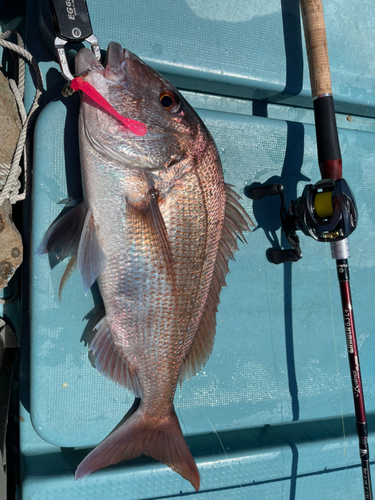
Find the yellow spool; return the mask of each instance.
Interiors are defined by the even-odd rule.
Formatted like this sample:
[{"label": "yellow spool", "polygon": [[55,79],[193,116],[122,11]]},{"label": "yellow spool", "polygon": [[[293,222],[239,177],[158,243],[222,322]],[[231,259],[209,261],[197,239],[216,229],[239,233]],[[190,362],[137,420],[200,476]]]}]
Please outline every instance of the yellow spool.
[{"label": "yellow spool", "polygon": [[318,217],[323,218],[327,218],[333,214],[332,195],[332,191],[327,191],[325,192],[317,193],[314,200],[315,206],[315,211]]}]

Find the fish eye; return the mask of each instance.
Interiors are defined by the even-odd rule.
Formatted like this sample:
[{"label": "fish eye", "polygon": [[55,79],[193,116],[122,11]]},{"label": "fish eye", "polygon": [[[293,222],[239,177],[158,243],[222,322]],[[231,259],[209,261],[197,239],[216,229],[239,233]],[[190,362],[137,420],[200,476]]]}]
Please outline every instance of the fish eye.
[{"label": "fish eye", "polygon": [[159,98],[162,105],[165,109],[172,113],[176,113],[180,110],[180,106],[181,104],[179,96],[175,93],[169,90],[166,90],[161,93]]}]

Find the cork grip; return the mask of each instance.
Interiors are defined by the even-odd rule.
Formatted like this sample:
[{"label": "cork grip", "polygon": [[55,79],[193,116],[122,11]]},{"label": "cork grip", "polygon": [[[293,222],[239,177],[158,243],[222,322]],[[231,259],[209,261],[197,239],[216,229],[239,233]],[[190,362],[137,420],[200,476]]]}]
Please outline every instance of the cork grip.
[{"label": "cork grip", "polygon": [[312,95],[313,99],[323,94],[332,93],[327,43],[325,26],[322,2],[321,0],[300,0],[300,4],[304,29],[307,51],[309,67]]}]

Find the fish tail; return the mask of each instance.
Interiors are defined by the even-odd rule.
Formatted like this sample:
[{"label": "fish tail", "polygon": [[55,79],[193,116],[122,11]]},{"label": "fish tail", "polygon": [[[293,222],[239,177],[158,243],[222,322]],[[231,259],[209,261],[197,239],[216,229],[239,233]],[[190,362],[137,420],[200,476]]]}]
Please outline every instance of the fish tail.
[{"label": "fish tail", "polygon": [[198,492],[200,484],[200,476],[194,460],[183,436],[176,414],[174,410],[166,417],[156,421],[146,417],[140,409],[101,442],[79,465],[75,474],[75,479],[80,479],[95,471],[117,463],[135,458],[142,454],[149,456],[167,465],[191,483]]}]

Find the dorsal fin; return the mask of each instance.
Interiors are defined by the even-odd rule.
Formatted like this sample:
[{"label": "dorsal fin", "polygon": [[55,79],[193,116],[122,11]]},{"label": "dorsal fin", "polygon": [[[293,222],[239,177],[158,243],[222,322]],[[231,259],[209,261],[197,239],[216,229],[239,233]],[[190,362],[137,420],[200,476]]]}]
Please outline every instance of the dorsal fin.
[{"label": "dorsal fin", "polygon": [[212,351],[216,329],[216,313],[221,289],[225,284],[225,277],[229,271],[228,264],[229,258],[233,259],[234,252],[238,249],[236,239],[239,237],[246,241],[243,235],[243,231],[250,231],[249,225],[254,225],[251,219],[245,210],[237,201],[240,197],[233,191],[229,185],[225,185],[226,195],[225,216],[218,251],[215,267],[207,301],[192,345],[188,356],[182,368],[180,376],[180,384],[184,379],[189,379],[198,373],[206,363]]}]

